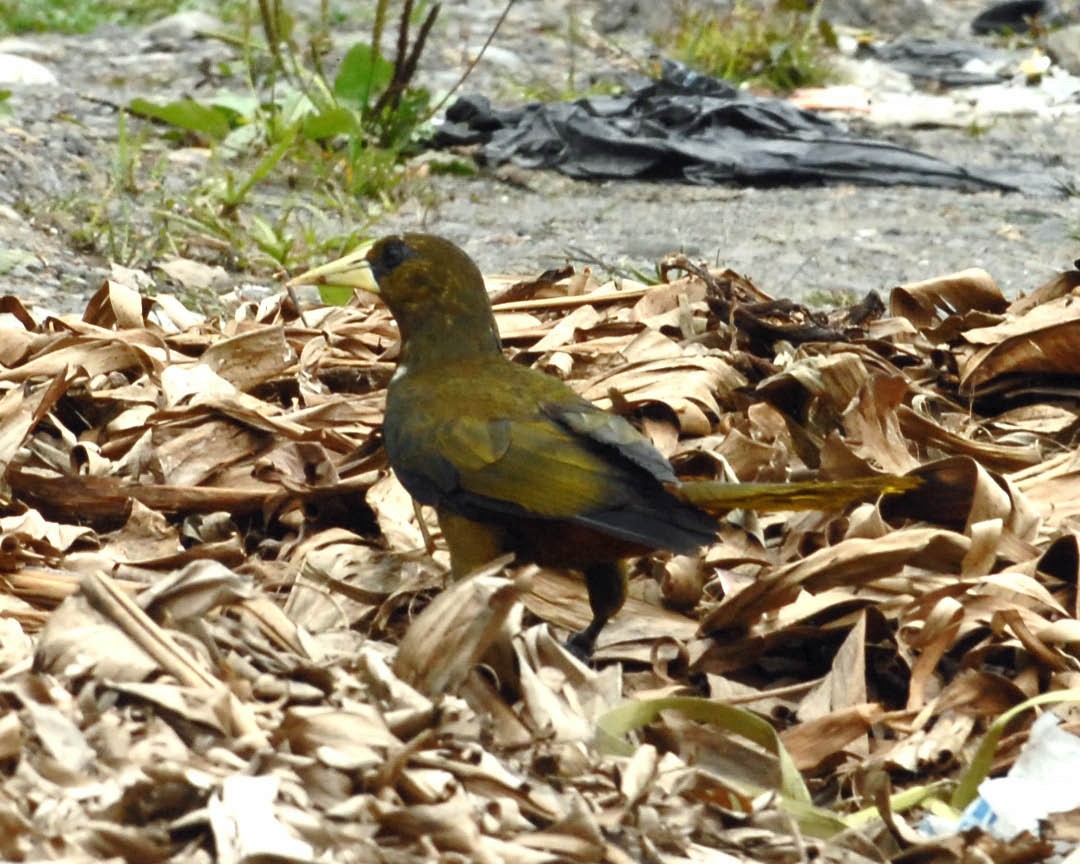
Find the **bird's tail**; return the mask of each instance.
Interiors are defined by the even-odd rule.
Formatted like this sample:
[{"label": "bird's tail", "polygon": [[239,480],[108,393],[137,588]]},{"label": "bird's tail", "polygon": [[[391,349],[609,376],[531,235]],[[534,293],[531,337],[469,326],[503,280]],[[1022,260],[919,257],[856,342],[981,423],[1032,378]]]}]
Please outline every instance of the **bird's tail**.
[{"label": "bird's tail", "polygon": [[764,483],[733,483],[716,480],[687,480],[670,490],[678,497],[706,511],[719,513],[737,509],[750,509],[760,512],[792,510],[820,510],[834,509],[856,501],[868,500],[880,495],[901,493],[918,487],[922,480],[916,476],[877,475],[847,480]]}]

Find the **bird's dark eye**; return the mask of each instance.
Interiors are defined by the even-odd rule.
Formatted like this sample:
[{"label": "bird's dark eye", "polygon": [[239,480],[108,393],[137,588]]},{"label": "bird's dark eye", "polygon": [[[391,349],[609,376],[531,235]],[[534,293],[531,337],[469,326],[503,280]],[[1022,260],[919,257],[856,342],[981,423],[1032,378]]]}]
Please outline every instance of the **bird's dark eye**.
[{"label": "bird's dark eye", "polygon": [[410,255],[410,250],[404,241],[395,238],[388,241],[384,246],[381,252],[379,265],[383,271],[388,272],[400,265]]}]

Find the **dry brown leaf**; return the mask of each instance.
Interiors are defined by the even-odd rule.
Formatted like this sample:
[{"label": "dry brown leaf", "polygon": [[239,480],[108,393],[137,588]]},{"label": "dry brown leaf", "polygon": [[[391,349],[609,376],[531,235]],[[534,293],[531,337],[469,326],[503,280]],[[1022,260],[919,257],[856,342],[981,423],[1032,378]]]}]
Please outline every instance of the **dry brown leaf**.
[{"label": "dry brown leaf", "polygon": [[[652,641],[661,638],[685,641],[694,637],[697,627],[692,619],[630,595],[624,607],[630,614],[617,616],[604,628],[598,639],[597,656],[633,657],[647,661]],[[527,609],[541,619],[571,631],[578,631],[587,625],[591,617],[584,580],[578,577],[543,569],[533,575],[530,589],[524,600]]]},{"label": "dry brown leaf", "polygon": [[200,363],[205,365],[240,391],[246,392],[280,375],[295,358],[291,349],[285,341],[284,327],[261,327],[248,330],[230,338],[214,343],[200,356]]},{"label": "dry brown leaf", "polygon": [[895,531],[883,538],[875,539],[851,538],[813,553],[802,560],[777,568],[730,598],[725,599],[702,617],[701,633],[751,625],[762,615],[794,600],[799,591],[806,589],[821,590],[834,585],[855,587],[869,581],[881,580],[898,573],[906,565],[955,573],[970,547],[970,540],[959,533],[933,528],[909,528]]},{"label": "dry brown leaf", "polygon": [[[427,544],[425,533],[418,523],[417,515],[425,515],[415,507],[412,498],[392,473],[386,473],[370,487],[365,498],[374,513],[389,547],[396,550],[407,551],[425,548]],[[429,522],[428,531],[432,530],[435,526]]]},{"label": "dry brown leaf", "polygon": [[1039,518],[1033,505],[1008,479],[989,471],[969,456],[957,456],[928,463],[911,472],[923,480],[921,487],[902,494],[884,499],[881,505],[882,513],[889,522],[906,518],[937,524],[970,534],[972,525],[986,520],[1001,519],[1008,530],[1021,539],[1031,539],[1039,529]]},{"label": "dry brown leaf", "polygon": [[279,795],[280,778],[272,775],[252,776],[234,775],[223,780],[220,796],[215,794],[210,797],[207,808],[209,820],[215,839],[216,860],[224,864],[237,864],[266,857],[288,861],[306,862],[314,858],[314,847],[294,835],[273,811],[273,803]]},{"label": "dry brown leaf", "polygon": [[570,814],[563,820],[544,830],[521,836],[518,841],[521,845],[546,851],[556,856],[559,860],[574,861],[585,863],[600,860],[605,851],[604,835],[584,801],[578,795],[571,795],[572,808]]},{"label": "dry brown leaf", "polygon": [[594,733],[596,719],[616,705],[622,694],[622,677],[618,666],[611,666],[598,673],[587,668],[554,640],[546,627],[534,627],[527,630],[512,643],[518,661],[522,696],[522,709],[535,735],[550,737],[559,742],[578,742],[590,740]]},{"label": "dry brown leaf", "polygon": [[113,626],[92,609],[83,595],[68,597],[50,616],[37,643],[37,662],[42,670],[65,671],[69,674],[92,674],[111,681],[144,680],[157,672],[159,667],[152,657],[123,631]]},{"label": "dry brown leaf", "polygon": [[758,386],[759,393],[775,404],[789,403],[794,412],[795,404],[812,398],[814,404],[803,412],[808,415],[821,416],[821,423],[832,423],[848,409],[850,403],[866,384],[870,373],[861,357],[853,351],[840,351],[832,354],[811,354],[801,353],[792,357],[780,373],[765,378]]},{"label": "dry brown leaf", "polygon": [[434,695],[454,691],[501,635],[505,636],[504,626],[510,625],[511,633],[515,630],[513,609],[529,586],[529,577],[521,574],[513,580],[496,575],[512,560],[505,558],[453,584],[439,595],[411,624],[399,647],[394,670],[404,681],[427,695]]},{"label": "dry brown leaf", "polygon": [[895,287],[890,294],[890,311],[893,316],[906,319],[919,328],[927,328],[938,324],[951,315],[960,315],[975,310],[998,314],[1005,312],[1008,304],[992,277],[982,268],[971,268],[959,272],[919,282],[909,283]]},{"label": "dry brown leaf", "polygon": [[781,733],[781,739],[797,766],[802,770],[812,770],[825,760],[843,755],[844,748],[852,742],[863,737],[883,713],[882,707],[875,703],[843,707],[813,720],[808,720]]},{"label": "dry brown leaf", "polygon": [[585,305],[575,309],[568,315],[559,320],[555,326],[550,328],[544,336],[530,347],[530,351],[537,352],[546,352],[560,348],[574,341],[579,330],[590,330],[600,322],[601,318],[593,306]]},{"label": "dry brown leaf", "polygon": [[50,412],[74,380],[74,375],[66,368],[51,377],[46,386],[38,385],[31,388],[17,386],[7,390],[0,399],[0,478],[5,474],[18,448],[22,447],[27,437],[41,420]]},{"label": "dry brown leaf", "polygon": [[845,417],[845,427],[850,437],[856,444],[851,448],[857,456],[870,461],[891,473],[903,474],[918,466],[918,461],[910,453],[897,412],[902,400],[907,394],[909,386],[903,376],[895,375],[874,374],[869,377],[860,389],[853,408]]},{"label": "dry brown leaf", "polygon": [[950,455],[965,455],[977,460],[986,467],[1001,471],[1011,471],[1039,463],[1043,457],[1042,449],[1036,445],[1007,445],[987,440],[983,441],[974,440],[968,435],[963,435],[946,429],[930,418],[918,413],[905,405],[900,405],[897,409],[901,432],[908,438],[917,441],[924,447],[934,447]]},{"label": "dry brown leaf", "polygon": [[111,373],[124,373],[132,370],[141,369],[161,371],[167,359],[165,353],[155,346],[144,345],[119,339],[112,340],[72,336],[49,344],[46,349],[11,369],[0,369],[0,380],[19,383],[41,377],[53,377],[66,374],[68,369],[81,369],[88,378]]},{"label": "dry brown leaf", "polygon": [[999,325],[966,330],[963,335],[968,343],[981,347],[971,353],[962,365],[960,385],[964,393],[976,392],[995,378],[1006,375],[1031,374],[1047,376],[1080,374],[1080,362],[1072,348],[1080,331],[1080,307],[1070,295],[1034,308],[1022,317],[1009,319]]},{"label": "dry brown leaf", "polygon": [[0,517],[0,545],[9,556],[20,547],[28,547],[41,557],[54,557],[69,550],[82,540],[83,545],[97,545],[97,538],[94,531],[88,527],[50,521],[44,518],[41,513],[35,510],[28,510],[20,515]]},{"label": "dry brown leaf", "polygon": [[822,718],[839,710],[865,705],[868,701],[867,695],[865,658],[866,650],[866,614],[860,614],[855,625],[847,636],[834,657],[830,671],[798,704],[798,716],[803,723]]},{"label": "dry brown leaf", "polygon": [[391,732],[381,714],[370,705],[356,703],[345,710],[333,710],[326,708],[297,706],[286,712],[278,734],[280,740],[287,741],[292,751],[298,754],[311,755],[327,766],[349,772],[355,772],[378,767],[384,763],[388,749],[402,746],[402,742]]},{"label": "dry brown leaf", "polygon": [[[643,331],[623,352],[628,363],[593,378],[580,389],[581,395],[603,407],[611,407],[610,392],[619,393],[619,401],[633,407],[656,403],[665,405],[673,411],[684,434],[704,435],[711,431],[712,420],[721,414],[721,402],[728,405],[735,390],[746,385],[746,379],[721,357],[687,351],[654,331]],[[649,359],[634,359],[643,355]]]},{"label": "dry brown leaf", "polygon": [[118,270],[114,266],[113,278],[107,280],[88,302],[82,319],[88,323],[107,328],[128,329],[141,328],[145,323],[144,312],[150,305],[141,293],[148,286],[149,280],[145,273],[126,269]]},{"label": "dry brown leaf", "polygon": [[19,365],[31,351],[38,340],[24,326],[13,326],[6,323],[8,316],[4,315],[0,320],[5,322],[0,325],[0,367],[10,368]]}]

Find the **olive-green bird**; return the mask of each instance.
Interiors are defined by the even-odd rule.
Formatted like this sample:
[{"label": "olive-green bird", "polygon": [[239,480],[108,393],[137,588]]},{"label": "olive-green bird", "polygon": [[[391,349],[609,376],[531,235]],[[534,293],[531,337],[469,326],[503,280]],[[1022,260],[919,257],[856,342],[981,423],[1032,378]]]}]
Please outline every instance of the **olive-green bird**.
[{"label": "olive-green bird", "polygon": [[376,294],[386,303],[397,322],[402,342],[398,365],[389,385],[383,432],[388,459],[399,480],[417,501],[434,507],[451,555],[453,574],[459,577],[508,551],[520,561],[581,571],[586,579],[592,615],[590,625],[570,638],[567,646],[582,658],[590,655],[603,625],[622,607],[626,594],[623,559],[661,549],[686,554],[714,540],[717,526],[711,513],[746,507],[761,510],[818,509],[913,487],[917,481],[888,475],[830,483],[729,484],[717,481],[679,481],[667,460],[625,419],[597,408],[556,378],[509,361],[503,354],[493,313],[480,270],[463,251],[445,239],[424,234],[391,235],[299,276],[290,283],[345,286]]}]

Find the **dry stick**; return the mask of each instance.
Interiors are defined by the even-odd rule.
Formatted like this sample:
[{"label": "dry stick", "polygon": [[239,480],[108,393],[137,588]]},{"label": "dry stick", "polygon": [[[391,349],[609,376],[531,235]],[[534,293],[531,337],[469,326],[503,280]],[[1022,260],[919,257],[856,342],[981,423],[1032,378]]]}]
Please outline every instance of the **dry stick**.
[{"label": "dry stick", "polygon": [[723,698],[722,702],[727,705],[736,705],[749,704],[768,699],[778,699],[799,696],[818,685],[825,678],[818,678],[813,680],[743,695],[733,696]]},{"label": "dry stick", "polygon": [[413,0],[404,0],[404,4],[399,18],[398,33],[392,78],[386,89],[377,101],[372,113],[376,118],[381,111],[391,101],[392,95],[401,84],[401,75],[407,56],[410,19],[413,7]]},{"label": "dry stick", "polygon": [[415,74],[420,57],[434,23],[441,9],[441,4],[436,3],[422,23],[420,30],[405,62],[400,85],[397,96],[400,97],[400,93],[411,81]]},{"label": "dry stick", "polygon": [[479,62],[507,17],[510,10],[514,4],[515,0],[508,0],[506,6],[474,59],[470,61],[466,68],[455,84],[451,87],[439,102],[429,111],[424,119],[429,120],[440,111],[449,99],[461,86]]},{"label": "dry stick", "polygon": [[[74,574],[68,574],[36,568],[25,568],[4,576],[4,588],[6,593],[28,601],[33,600],[39,605],[50,604],[55,606],[79,589],[79,577]],[[113,577],[113,582],[120,588],[133,595],[145,587],[145,583]]]},{"label": "dry stick", "polygon": [[395,81],[397,71],[404,62],[407,53],[410,19],[413,8],[413,0],[404,0],[402,11],[399,20],[398,38],[397,42],[395,60]]},{"label": "dry stick", "polygon": [[414,498],[413,503],[414,514],[425,545],[425,550],[428,555],[432,555],[436,548],[436,544],[430,532],[424,517],[422,505]]},{"label": "dry stick", "polygon": [[270,0],[259,0],[260,20],[269,51],[273,57],[277,69],[284,73],[285,69],[279,43],[280,31],[279,21],[275,7],[271,6]]},{"label": "dry stick", "polygon": [[172,637],[158,625],[101,570],[83,577],[80,581],[80,588],[92,607],[117,627],[152,658],[164,671],[177,679],[181,686],[214,690],[222,689],[224,685],[195,663],[191,657],[176,644]]},{"label": "dry stick", "polygon": [[506,302],[493,305],[493,311],[498,312],[521,311],[535,309],[557,309],[572,308],[588,304],[614,302],[631,299],[639,299],[651,290],[652,285],[640,288],[622,290],[600,291],[589,294],[562,297],[546,298]]},{"label": "dry stick", "polygon": [[310,328],[311,326],[305,317],[303,308],[295,291],[294,287],[287,283],[284,287],[298,314],[299,319],[305,328]]},{"label": "dry stick", "polygon": [[398,55],[395,61],[393,78],[372,109],[372,115],[377,117],[385,107],[396,109],[400,103],[400,97],[408,86],[416,70],[417,64],[431,30],[441,8],[441,4],[435,4],[424,20],[412,48],[403,54],[404,47],[399,40]]}]

